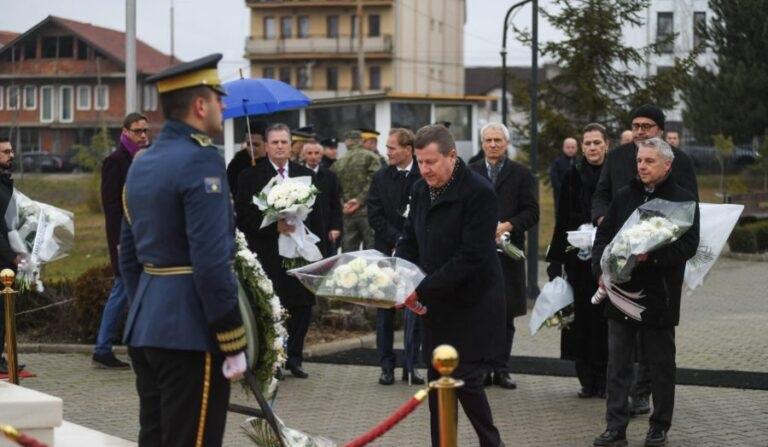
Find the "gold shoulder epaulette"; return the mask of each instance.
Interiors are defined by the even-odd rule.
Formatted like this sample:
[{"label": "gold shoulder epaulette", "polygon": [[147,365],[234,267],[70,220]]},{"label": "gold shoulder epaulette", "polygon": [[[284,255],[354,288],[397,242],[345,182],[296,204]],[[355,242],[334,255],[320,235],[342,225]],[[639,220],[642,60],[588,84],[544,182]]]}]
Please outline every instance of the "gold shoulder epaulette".
[{"label": "gold shoulder epaulette", "polygon": [[189,136],[202,147],[208,147],[212,145],[212,141],[210,137],[207,135],[199,133],[194,133]]},{"label": "gold shoulder epaulette", "polygon": [[122,191],[122,201],[124,214],[125,218],[128,223],[128,224],[132,224],[130,215],[128,210],[126,186],[124,184]]}]

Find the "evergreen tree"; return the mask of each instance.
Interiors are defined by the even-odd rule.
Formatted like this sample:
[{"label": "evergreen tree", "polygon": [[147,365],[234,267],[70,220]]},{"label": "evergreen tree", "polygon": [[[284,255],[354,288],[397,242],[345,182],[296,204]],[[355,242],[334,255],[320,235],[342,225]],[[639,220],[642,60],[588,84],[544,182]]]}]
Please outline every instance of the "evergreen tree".
[{"label": "evergreen tree", "polygon": [[[673,68],[648,78],[637,73],[650,54],[659,53],[659,48],[669,40],[659,41],[642,48],[634,48],[624,43],[625,24],[637,29],[643,25],[641,14],[649,5],[649,0],[554,0],[557,13],[540,9],[540,15],[565,36],[561,41],[543,43],[540,50],[543,59],[549,59],[556,67],[553,74],[541,82],[539,97],[539,113],[541,124],[539,135],[540,171],[546,170],[550,162],[559,154],[563,139],[567,137],[578,137],[580,129],[587,123],[600,122],[617,134],[628,124],[628,116],[633,108],[645,103],[654,103],[663,108],[672,108],[675,90],[679,88],[692,62],[692,57],[677,60]],[[513,82],[513,93],[516,104],[529,104],[529,96],[522,82]],[[530,44],[530,34],[516,29],[520,40]],[[529,135],[529,122],[516,128],[524,135]]]},{"label": "evergreen tree", "polygon": [[684,89],[686,108],[683,116],[686,127],[691,128],[698,141],[709,143],[713,141],[713,135],[720,134],[731,136],[736,144],[750,144],[755,137],[764,137],[768,129],[768,10],[765,0],[710,0],[709,5],[714,15],[700,31],[706,46],[715,56],[714,67],[706,66],[696,67],[690,80]]}]

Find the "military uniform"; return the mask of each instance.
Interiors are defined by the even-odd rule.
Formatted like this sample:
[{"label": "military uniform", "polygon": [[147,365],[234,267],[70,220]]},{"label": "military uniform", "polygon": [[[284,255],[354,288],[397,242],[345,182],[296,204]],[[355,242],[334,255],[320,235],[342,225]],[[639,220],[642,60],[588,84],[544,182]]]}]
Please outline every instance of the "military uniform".
[{"label": "military uniform", "polygon": [[[125,216],[120,241],[120,266],[130,302],[124,337],[137,377],[137,388],[140,399],[140,446],[221,446],[229,399],[230,383],[222,374],[222,364],[226,356],[235,356],[246,346],[245,334],[237,304],[236,278],[232,267],[234,252],[233,217],[224,162],[208,136],[183,122],[170,119],[148,151],[134,161],[128,173],[124,191]],[[181,66],[156,76],[160,93],[169,80],[172,91],[204,84],[214,88],[219,85],[215,66],[222,55],[213,55]],[[188,79],[187,75],[197,75],[197,79]],[[186,86],[185,80],[198,83]]]},{"label": "military uniform", "polygon": [[381,167],[379,159],[375,154],[357,145],[351,145],[346,153],[335,163],[331,166],[331,170],[337,175],[342,192],[342,204],[354,198],[361,204],[356,212],[350,215],[344,214],[343,219],[342,252],[359,250],[361,242],[364,249],[372,248],[374,241],[373,232],[368,222],[366,204],[368,192],[374,175]]}]

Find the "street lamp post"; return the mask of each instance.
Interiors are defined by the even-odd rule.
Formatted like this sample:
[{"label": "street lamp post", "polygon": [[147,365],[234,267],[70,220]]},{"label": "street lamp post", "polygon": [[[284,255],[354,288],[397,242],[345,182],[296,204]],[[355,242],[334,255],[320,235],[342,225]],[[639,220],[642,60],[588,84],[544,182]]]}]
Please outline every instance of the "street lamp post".
[{"label": "street lamp post", "polygon": [[[538,169],[538,111],[537,107],[538,83],[538,0],[523,0],[509,7],[504,19],[502,46],[502,121],[504,125],[508,125],[507,88],[506,50],[507,32],[511,13],[516,9],[528,3],[532,3],[532,54],[530,91],[531,103],[530,120],[531,124],[530,141],[530,166],[534,179],[534,194],[537,198],[539,194],[538,188],[539,184]],[[527,272],[528,296],[533,299],[539,295],[538,280],[538,224],[528,231],[527,262]]]}]

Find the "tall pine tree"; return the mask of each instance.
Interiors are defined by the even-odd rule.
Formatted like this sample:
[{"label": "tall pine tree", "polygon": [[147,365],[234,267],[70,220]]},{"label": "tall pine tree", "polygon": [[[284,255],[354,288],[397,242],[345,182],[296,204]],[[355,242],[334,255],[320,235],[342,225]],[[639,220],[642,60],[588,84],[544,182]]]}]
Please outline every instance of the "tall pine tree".
[{"label": "tall pine tree", "polygon": [[709,5],[714,15],[701,31],[706,47],[715,54],[714,66],[702,66],[696,67],[690,80],[684,89],[686,108],[683,117],[686,127],[692,129],[697,141],[711,143],[714,135],[720,134],[732,137],[735,144],[750,144],[754,138],[764,137],[768,131],[768,6],[764,0],[710,0]]}]

